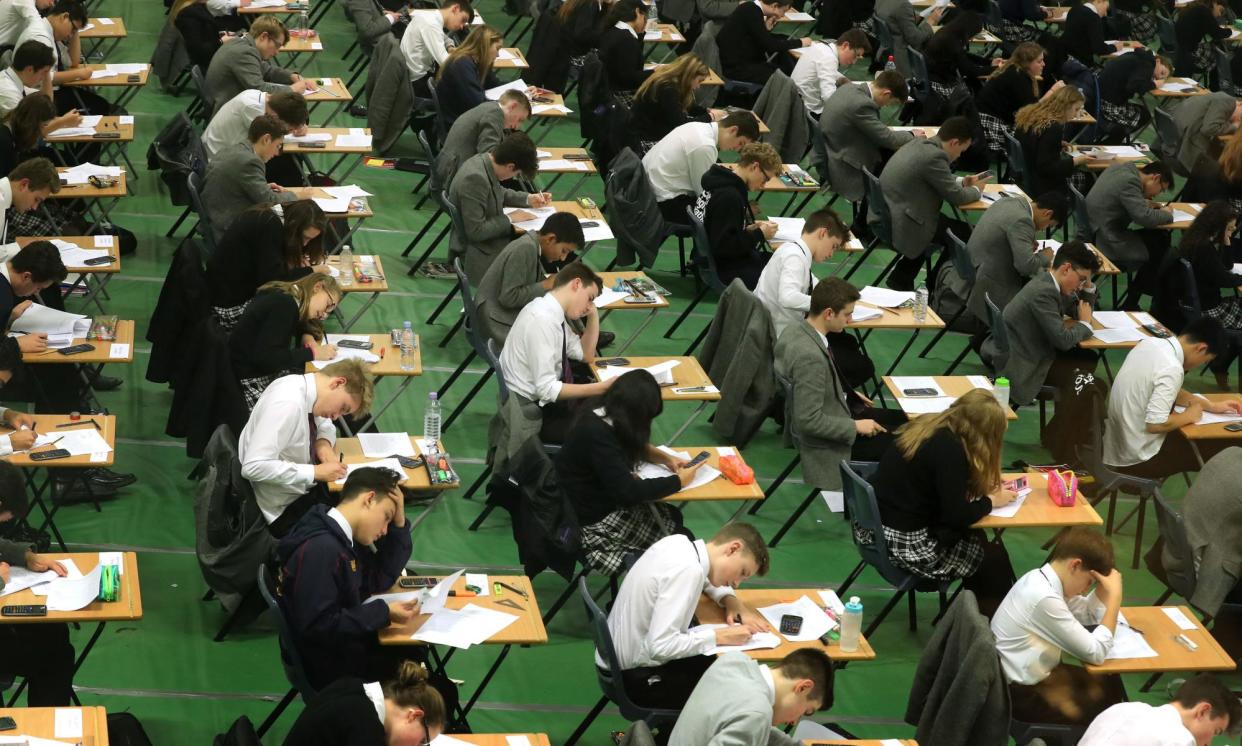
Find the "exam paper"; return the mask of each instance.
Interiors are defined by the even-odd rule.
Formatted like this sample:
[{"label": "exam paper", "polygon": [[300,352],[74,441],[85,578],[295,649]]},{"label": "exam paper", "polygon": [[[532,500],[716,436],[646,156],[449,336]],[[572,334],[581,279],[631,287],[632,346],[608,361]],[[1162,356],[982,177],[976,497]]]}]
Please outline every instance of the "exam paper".
[{"label": "exam paper", "polygon": [[374,195],[357,185],[343,185],[338,186],[321,187],[321,190],[334,198],[343,198],[348,199],[369,197]]},{"label": "exam paper", "polygon": [[531,744],[528,737],[524,735],[505,735],[507,746],[531,746]]},{"label": "exam paper", "polygon": [[643,368],[624,366],[609,366],[597,369],[597,378],[601,381],[616,378],[630,371],[644,369],[651,373],[659,384],[671,385],[675,383],[675,379],[672,373],[672,369],[681,363],[677,360],[668,360]]},{"label": "exam paper", "polygon": [[861,300],[871,305],[889,308],[895,308],[914,300],[915,295],[914,291],[898,291],[872,286],[866,286],[860,290]]},{"label": "exam paper", "polygon": [[58,248],[62,262],[66,267],[84,267],[87,260],[109,256],[109,252],[105,249],[85,249],[73,243],[59,239],[51,239],[51,243]]},{"label": "exam paper", "polygon": [[659,41],[662,37],[662,30],[657,28],[656,29],[646,30],[644,33],[644,41]]},{"label": "exam paper", "polygon": [[478,606],[474,604],[468,604],[460,610],[441,609],[435,613],[412,635],[411,639],[465,649],[484,642],[517,621],[518,616],[497,610]]},{"label": "exam paper", "polygon": [[296,144],[319,142],[327,142],[332,141],[333,137],[332,133],[326,132],[308,132],[307,134],[300,136],[290,134],[284,135],[284,141],[287,145],[291,143]]},{"label": "exam paper", "polygon": [[58,333],[65,334],[70,333],[83,338],[89,331],[91,323],[90,317],[61,311],[39,304],[31,304],[11,326],[11,331],[18,334],[39,333]]},{"label": "exam paper", "polygon": [[990,512],[990,516],[998,518],[1013,518],[1019,511],[1031,491],[1029,488],[1019,494],[1012,502],[1007,505],[999,507],[994,507]]},{"label": "exam paper", "polygon": [[503,48],[498,51],[496,59],[499,60],[514,60],[518,58],[516,54],[508,49]]},{"label": "exam paper", "polygon": [[122,174],[122,169],[118,166],[102,166],[97,164],[85,163],[58,171],[58,177],[68,185],[86,185],[91,175],[118,177]]},{"label": "exam paper", "polygon": [[878,308],[856,304],[850,319],[855,322],[865,321],[881,317],[883,316],[883,311]]},{"label": "exam paper", "polygon": [[1195,214],[1175,208],[1171,210],[1172,218],[1172,222],[1176,223],[1181,222],[1190,222],[1194,220],[1196,216]]},{"label": "exam paper", "polygon": [[62,611],[66,612],[80,610],[96,600],[99,594],[102,565],[97,565],[89,573],[79,578],[63,578],[53,583],[48,594],[46,604],[50,611]]},{"label": "exam paper", "polygon": [[[706,485],[721,476],[721,472],[709,464],[703,463],[695,473],[691,483],[681,488],[678,492],[684,492]],[[666,477],[676,473],[662,465],[643,462],[637,466],[636,471],[639,477],[645,479]],[[662,444],[658,449],[667,454],[688,462],[693,456],[688,452],[674,450]]]},{"label": "exam paper", "polygon": [[96,134],[96,127],[78,126],[80,127],[63,127],[47,133],[46,137],[50,139],[73,137],[90,137]]},{"label": "exam paper", "polygon": [[485,90],[485,97],[490,100],[498,100],[503,93],[508,90],[513,90],[525,92],[529,85],[520,78],[508,83]]},{"label": "exam paper", "polygon": [[1138,328],[1139,325],[1127,312],[1121,311],[1094,311],[1093,318],[1103,326],[1110,329],[1115,329]]},{"label": "exam paper", "polygon": [[[772,649],[780,646],[781,640],[778,635],[770,632],[760,632],[752,635],[747,642],[736,645],[716,645],[706,651],[704,655],[712,656],[728,652],[743,652],[758,649]],[[703,624],[688,630],[692,634],[700,630],[713,630],[727,628],[727,624]]]},{"label": "exam paper", "polygon": [[1174,621],[1181,630],[1195,630],[1199,627],[1190,619],[1177,607],[1162,607],[1162,611],[1173,621]]},{"label": "exam paper", "polygon": [[357,359],[367,363],[375,363],[380,361],[379,356],[371,351],[338,346],[341,340],[370,341],[369,335],[356,335],[326,334],[326,340],[328,344],[337,345],[336,356],[330,360],[318,360],[312,361],[312,365],[319,369],[323,368],[335,362],[350,359]]},{"label": "exam paper", "polygon": [[313,197],[312,201],[320,207],[325,213],[334,214],[343,214],[348,212],[350,199],[346,198],[331,198]]},{"label": "exam paper", "polygon": [[572,112],[572,110],[566,106],[561,104],[534,104],[532,107],[532,116],[551,111],[558,111],[567,114]]},{"label": "exam paper", "polygon": [[[1194,424],[1199,425],[1205,425],[1237,422],[1242,421],[1242,415],[1230,414],[1221,414],[1204,411],[1201,415],[1199,420]],[[1180,406],[1174,406],[1174,412],[1179,414],[1185,411],[1185,408]]]},{"label": "exam paper", "polygon": [[619,302],[631,295],[628,291],[618,291],[611,288],[606,288],[592,301],[597,308],[602,308],[608,305]]},{"label": "exam paper", "polygon": [[993,385],[985,376],[979,375],[969,375],[967,378],[969,383],[975,388],[981,388],[989,390],[993,390]]},{"label": "exam paper", "polygon": [[806,12],[790,10],[786,12],[784,17],[786,21],[801,23],[807,23],[815,20],[814,16]]},{"label": "exam paper", "polygon": [[1131,312],[1131,316],[1141,325],[1156,325],[1160,323],[1149,313],[1142,311]]},{"label": "exam paper", "polygon": [[431,741],[430,740],[429,746],[474,746],[474,744],[454,738],[446,734],[441,734]]},{"label": "exam paper", "polygon": [[10,579],[0,591],[0,597],[16,593],[50,581],[58,579],[58,575],[52,571],[37,573],[23,567],[11,566],[9,570],[10,574]]},{"label": "exam paper", "polygon": [[930,414],[942,412],[948,409],[955,401],[954,397],[943,396],[945,397],[898,397],[898,403],[902,410],[908,414]]},{"label": "exam paper", "polygon": [[1108,660],[1158,657],[1157,653],[1148,643],[1142,634],[1137,632],[1127,624],[1119,621],[1114,631],[1113,646],[1106,658]]},{"label": "exam paper", "polygon": [[893,376],[892,380],[894,387],[900,392],[915,389],[931,389],[935,390],[937,396],[947,396],[944,391],[932,376]]},{"label": "exam paper", "polygon": [[834,628],[834,624],[827,614],[807,596],[804,595],[792,603],[777,604],[757,609],[775,630],[779,630],[781,617],[785,615],[794,615],[801,616],[803,620],[800,631],[797,635],[781,635],[790,642],[796,642],[816,640]]},{"label": "exam paper", "polygon": [[372,135],[366,134],[351,134],[347,135],[343,134],[337,134],[335,142],[336,147],[349,148],[368,148],[372,147]]},{"label": "exam paper", "polygon": [[405,473],[398,460],[394,458],[384,458],[382,459],[360,463],[347,464],[347,475],[343,478],[334,481],[338,484],[344,484],[350,474],[359,469],[368,467],[379,468],[389,468],[402,476],[401,482],[406,480]]},{"label": "exam paper", "polygon": [[1102,342],[1112,344],[1128,342],[1139,342],[1149,337],[1136,328],[1122,328],[1120,329],[1097,329],[1093,330],[1095,338]]},{"label": "exam paper", "polygon": [[830,589],[819,590],[818,593],[824,606],[840,616],[844,613],[844,604],[834,590]]},{"label": "exam paper", "polygon": [[71,455],[76,456],[98,453],[105,453],[111,451],[112,449],[98,431],[91,427],[84,428],[66,429],[58,432],[59,440],[55,441],[55,446],[69,451]]},{"label": "exam paper", "polygon": [[384,458],[395,455],[413,458],[417,455],[416,450],[407,431],[397,433],[359,433],[358,437],[364,456],[371,458]]},{"label": "exam paper", "polygon": [[538,161],[538,168],[543,171],[564,170],[588,171],[589,167],[585,162],[579,161],[573,161],[566,159],[553,159],[549,158]]},{"label": "exam paper", "polygon": [[83,734],[83,725],[82,710],[74,708],[55,708],[54,713],[54,737],[59,738],[81,738]]},{"label": "exam paper", "polygon": [[773,237],[773,241],[778,242],[792,242],[800,240],[801,234],[805,225],[805,219],[793,217],[771,217],[767,219],[777,225],[777,231]]},{"label": "exam paper", "polygon": [[[50,592],[53,585],[61,579],[53,574],[53,577],[47,582],[42,583],[31,588],[32,593],[37,596],[47,596]],[[64,559],[59,560],[66,570],[66,578],[79,578],[84,575],[71,559]]]}]

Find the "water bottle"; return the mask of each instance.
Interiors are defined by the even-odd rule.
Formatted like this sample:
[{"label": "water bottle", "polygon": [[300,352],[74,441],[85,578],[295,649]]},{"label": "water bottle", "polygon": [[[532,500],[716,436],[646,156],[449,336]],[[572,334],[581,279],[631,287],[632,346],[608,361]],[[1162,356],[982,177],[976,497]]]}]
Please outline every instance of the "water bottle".
[{"label": "water bottle", "polygon": [[920,284],[916,290],[913,309],[913,317],[915,322],[920,324],[925,323],[927,316],[929,292],[925,284]]},{"label": "water bottle", "polygon": [[993,393],[998,403],[1004,408],[1009,407],[1010,385],[1010,380],[1004,377],[999,377],[994,381]]},{"label": "water bottle", "polygon": [[441,408],[437,392],[432,391],[429,394],[424,416],[424,440],[428,443],[435,444],[439,442],[441,426]]},{"label": "water bottle", "polygon": [[885,66],[885,70],[897,70],[893,54],[889,55],[886,62]]},{"label": "water bottle", "polygon": [[342,247],[338,255],[340,275],[337,279],[339,284],[343,287],[347,287],[352,285],[354,280],[354,261],[351,246],[345,243]]},{"label": "water bottle", "polygon": [[854,652],[858,649],[861,633],[863,613],[863,606],[858,596],[852,596],[845,606],[841,622],[840,648],[842,652]]},{"label": "water bottle", "polygon": [[[405,321],[402,328],[400,351],[401,355],[400,362],[401,371],[412,371],[416,368],[415,354],[416,344],[411,322]],[[438,432],[438,406],[437,408],[437,434]]]},{"label": "water bottle", "polygon": [[290,37],[295,38],[305,38],[311,35],[311,31],[309,19],[309,2],[303,2],[298,15],[294,20],[290,31]]}]

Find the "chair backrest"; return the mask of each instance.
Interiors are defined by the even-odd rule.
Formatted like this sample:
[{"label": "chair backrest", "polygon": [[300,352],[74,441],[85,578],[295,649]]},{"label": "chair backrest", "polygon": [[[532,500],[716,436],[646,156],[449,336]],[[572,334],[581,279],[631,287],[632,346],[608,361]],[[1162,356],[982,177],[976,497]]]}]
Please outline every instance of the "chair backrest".
[{"label": "chair backrest", "polygon": [[428,138],[425,129],[419,129],[416,134],[417,139],[427,156],[430,167],[428,175],[428,186],[434,194],[445,190],[448,185],[441,180],[438,165],[440,154],[440,147]]},{"label": "chair backrest", "polygon": [[907,50],[911,73],[920,92],[926,95],[931,92],[930,83],[930,75],[925,56],[918,50],[913,47],[908,45]]},{"label": "chair backrest", "polygon": [[890,559],[874,489],[868,480],[878,471],[878,463],[842,460],[840,464],[845,507],[852,523],[851,536],[861,558],[880,573],[890,584],[899,585],[909,577],[908,573],[896,567]]},{"label": "chair backrest", "polygon": [[215,254],[216,250],[214,227],[208,213],[204,207],[202,199],[202,190],[204,183],[204,178],[194,171],[187,173],[187,185],[191,206],[199,220],[198,229],[205,243],[205,260],[210,261],[211,256]]},{"label": "chair backrest", "polygon": [[486,359],[484,340],[480,339],[479,330],[477,305],[474,298],[469,278],[466,276],[461,257],[454,257],[452,262],[464,308],[464,331],[476,354]]},{"label": "chair backrest", "polygon": [[205,109],[204,116],[209,120],[214,112],[214,97],[210,88],[206,81],[205,72],[197,65],[191,66],[191,78],[196,90],[200,102]]},{"label": "chair backrest", "polygon": [[1012,133],[1006,130],[1004,134],[1006,145],[1006,155],[1012,177],[1016,183],[1022,185],[1030,194],[1029,184],[1029,175],[1024,152],[1021,144]]},{"label": "chair backrest", "polygon": [[442,210],[449,216],[451,223],[453,232],[457,235],[459,240],[465,245],[468,234],[462,221],[459,210],[450,198],[447,189],[438,193],[438,199]]},{"label": "chair backrest", "polygon": [[794,384],[792,380],[778,372],[774,372],[775,378],[783,393],[784,417],[784,424],[786,432],[795,448],[800,450],[800,434],[795,424],[796,420],[794,416],[795,407],[794,398]]},{"label": "chair backrest", "polygon": [[1157,25],[1157,32],[1161,45],[1162,53],[1170,55],[1175,54],[1177,45],[1176,33],[1174,21],[1170,18],[1160,13],[1156,13],[1155,17]]},{"label": "chair backrest", "polygon": [[1182,258],[1177,259],[1178,269],[1182,274],[1182,285],[1177,302],[1186,323],[1192,321],[1202,316],[1201,304],[1198,295],[1194,270],[1189,260]]},{"label": "chair backrest", "polygon": [[1218,78],[1221,84],[1221,89],[1227,92],[1234,93],[1235,85],[1232,74],[1232,59],[1233,55],[1232,51],[1228,51],[1219,45],[1214,45],[1214,52],[1216,63],[1216,70]]},{"label": "chair backrest", "polygon": [[868,169],[864,168],[862,170],[866,182],[868,210],[877,216],[878,221],[871,224],[873,231],[882,243],[888,246],[892,246],[891,216],[879,178]]},{"label": "chair backrest", "polygon": [[[877,15],[873,15],[871,19],[880,45],[880,51],[892,54],[894,49],[894,36],[892,31],[886,21]],[[877,60],[882,65],[886,60]]]},{"label": "chair backrest", "polygon": [[1007,356],[1009,352],[1008,334],[1002,311],[991,298],[989,293],[985,292],[984,299],[988,310],[989,326],[992,339],[998,350],[1003,356]]},{"label": "chair backrest", "polygon": [[494,339],[488,338],[485,342],[480,354],[486,361],[493,371],[498,385],[499,399],[500,403],[503,404],[508,400],[509,390],[505,381],[503,371],[500,362],[500,351]]},{"label": "chair backrest", "polygon": [[263,598],[276,621],[283,667],[290,684],[301,694],[304,700],[309,700],[316,692],[309,682],[300,653],[297,649],[291,629],[280,605],[274,597],[278,592],[274,578],[266,564],[259,564],[257,584]]},{"label": "chair backrest", "polygon": [[1160,107],[1153,107],[1154,125],[1160,140],[1161,157],[1172,158],[1179,149],[1181,136],[1172,115]]},{"label": "chair backrest", "polygon": [[1177,574],[1171,574],[1167,572],[1170,588],[1188,599],[1193,594],[1197,583],[1197,575],[1193,559],[1194,553],[1188,536],[1184,518],[1174,507],[1170,505],[1159,490],[1153,494],[1159,533],[1171,554],[1184,560]]},{"label": "chair backrest", "polygon": [[949,241],[950,254],[953,265],[959,277],[972,286],[975,281],[977,271],[971,260],[965,243],[955,235],[952,230],[947,230],[946,235]]},{"label": "chair backrest", "polygon": [[724,283],[720,280],[715,258],[703,223],[694,213],[693,207],[687,206],[686,211],[687,215],[694,232],[693,239],[695,260],[693,264],[696,273],[701,281],[717,293],[723,293],[725,287]]},{"label": "chair backrest", "polygon": [[1000,6],[996,0],[988,0],[985,16],[985,21],[988,26],[995,27],[1000,26],[1003,19],[1003,15]]},{"label": "chair backrest", "polygon": [[1086,198],[1072,182],[1067,182],[1070,193],[1074,218],[1076,226],[1076,236],[1079,240],[1088,241],[1094,240],[1095,230],[1088,211]]}]

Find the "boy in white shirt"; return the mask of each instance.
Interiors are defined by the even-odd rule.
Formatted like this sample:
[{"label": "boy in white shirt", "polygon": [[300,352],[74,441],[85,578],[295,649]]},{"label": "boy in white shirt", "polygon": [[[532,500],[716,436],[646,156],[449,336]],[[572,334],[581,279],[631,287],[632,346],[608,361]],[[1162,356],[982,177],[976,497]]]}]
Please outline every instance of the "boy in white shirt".
[{"label": "boy in white shirt", "polygon": [[774,330],[773,339],[778,339],[785,328],[804,319],[810,308],[810,294],[817,282],[812,270],[812,265],[826,261],[849,239],[849,231],[837,215],[829,209],[821,209],[807,216],[799,240],[780,244],[770,258],[761,274],[755,289],[755,295],[764,304],[772,318]]},{"label": "boy in white shirt", "polygon": [[847,84],[851,81],[839,71],[843,68],[847,68],[872,51],[867,35],[856,27],[845,32],[833,43],[815,43],[804,49],[793,69],[791,78],[800,91],[807,111],[817,119],[821,116],[824,104],[840,84]]},{"label": "boy in white shirt", "polygon": [[475,13],[468,0],[443,0],[439,9],[431,10],[417,10],[410,13],[410,21],[402,35],[400,49],[406,60],[415,94],[420,97],[430,97],[428,80],[437,66],[442,64],[449,53],[445,34],[458,32],[469,24]]},{"label": "boy in white shirt", "polygon": [[721,151],[738,151],[745,145],[759,140],[760,133],[756,117],[750,111],[734,111],[719,121],[710,123],[690,122],[674,129],[653,146],[641,160],[664,219],[673,223],[687,223],[686,208],[692,206],[703,189],[702,177],[717,160]]},{"label": "boy in white shirt", "polygon": [[1215,736],[1235,733],[1242,718],[1242,704],[1226,686],[1211,674],[1198,674],[1182,684],[1171,703],[1156,707],[1140,702],[1128,702],[1114,705],[1096,717],[1077,746],[1209,746]]}]

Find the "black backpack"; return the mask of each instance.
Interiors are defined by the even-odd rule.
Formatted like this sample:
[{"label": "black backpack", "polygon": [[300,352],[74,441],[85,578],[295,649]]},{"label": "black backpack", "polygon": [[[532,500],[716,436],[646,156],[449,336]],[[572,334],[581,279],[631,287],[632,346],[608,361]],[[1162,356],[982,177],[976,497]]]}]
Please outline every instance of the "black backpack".
[{"label": "black backpack", "polygon": [[176,206],[188,206],[190,202],[187,179],[191,171],[204,175],[207,164],[198,133],[185,113],[180,111],[173,119],[156,137],[148,149],[147,158],[148,170],[159,170],[161,179],[169,190],[171,203]]},{"label": "black backpack", "polygon": [[120,713],[111,713],[107,715],[107,723],[108,739],[111,746],[153,746],[141,723],[135,716],[127,712]]}]

